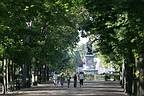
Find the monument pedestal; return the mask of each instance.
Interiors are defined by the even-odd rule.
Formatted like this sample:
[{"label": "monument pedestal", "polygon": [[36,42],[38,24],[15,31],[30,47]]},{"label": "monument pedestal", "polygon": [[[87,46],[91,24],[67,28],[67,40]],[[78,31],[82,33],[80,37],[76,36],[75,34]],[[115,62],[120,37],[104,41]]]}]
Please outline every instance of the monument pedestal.
[{"label": "monument pedestal", "polygon": [[87,73],[88,78],[91,78],[91,80],[95,80],[96,78],[95,77],[97,76],[95,76],[97,72],[97,70],[95,68],[96,64],[95,66],[94,59],[94,55],[92,54],[89,54],[85,55],[86,60],[85,67],[83,71],[85,72],[86,75]]},{"label": "monument pedestal", "polygon": [[95,69],[94,62],[94,55],[88,55],[84,56],[86,57],[86,62],[87,70],[94,70]]}]

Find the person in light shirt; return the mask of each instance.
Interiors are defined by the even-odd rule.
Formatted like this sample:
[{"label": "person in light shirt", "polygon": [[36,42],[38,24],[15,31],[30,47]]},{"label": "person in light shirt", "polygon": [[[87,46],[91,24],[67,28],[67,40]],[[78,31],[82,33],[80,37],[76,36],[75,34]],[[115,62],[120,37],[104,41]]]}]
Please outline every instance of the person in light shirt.
[{"label": "person in light shirt", "polygon": [[55,86],[56,87],[58,83],[58,74],[55,73],[57,72],[54,72],[53,77],[53,82]]},{"label": "person in light shirt", "polygon": [[83,86],[84,77],[84,73],[82,72],[80,72],[79,75],[79,79],[80,87]]}]

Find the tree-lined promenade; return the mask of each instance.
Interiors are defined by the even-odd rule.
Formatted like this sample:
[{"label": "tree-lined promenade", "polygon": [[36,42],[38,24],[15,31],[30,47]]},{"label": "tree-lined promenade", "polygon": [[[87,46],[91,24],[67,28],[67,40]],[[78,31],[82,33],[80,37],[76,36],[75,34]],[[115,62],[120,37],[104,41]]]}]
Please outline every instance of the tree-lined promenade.
[{"label": "tree-lined promenade", "polygon": [[73,83],[71,82],[70,88],[68,88],[66,83],[65,83],[63,88],[60,86],[54,87],[54,85],[52,84],[40,84],[37,86],[30,88],[23,89],[21,90],[8,93],[9,94],[4,96],[12,96],[10,95],[19,96],[127,96],[124,92],[124,91],[119,84],[119,81],[85,81],[84,86],[80,88],[78,84],[78,87],[76,88],[73,87]]},{"label": "tree-lined promenade", "polygon": [[115,69],[121,76],[121,84],[125,91],[127,93],[131,96],[144,96],[144,29],[144,0],[1,0],[0,5],[0,72],[0,82],[3,87],[2,93],[5,94],[10,90],[18,90],[31,87],[34,85],[45,83],[50,80],[52,76],[55,71],[60,72],[66,73],[68,72],[72,74],[76,71],[76,67],[83,62],[81,57],[76,54],[77,43],[79,42],[80,36],[84,38],[88,38],[92,42],[88,48],[92,48],[94,50],[88,49],[90,54],[92,53],[96,56],[101,59],[101,63],[102,63],[104,67],[108,67],[111,63]]}]

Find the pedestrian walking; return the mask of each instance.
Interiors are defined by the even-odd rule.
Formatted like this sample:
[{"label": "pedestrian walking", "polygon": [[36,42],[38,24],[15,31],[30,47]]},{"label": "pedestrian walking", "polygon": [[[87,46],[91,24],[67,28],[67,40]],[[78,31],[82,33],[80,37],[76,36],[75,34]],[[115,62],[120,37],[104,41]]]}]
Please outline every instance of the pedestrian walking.
[{"label": "pedestrian walking", "polygon": [[63,86],[65,79],[63,72],[60,77],[60,82],[62,89],[63,87]]},{"label": "pedestrian walking", "polygon": [[69,73],[67,75],[67,79],[68,89],[70,85],[70,81],[71,77]]},{"label": "pedestrian walking", "polygon": [[73,78],[74,78],[74,87],[77,87],[77,74],[75,74]]},{"label": "pedestrian walking", "polygon": [[80,87],[83,86],[84,77],[84,73],[82,72],[80,72],[79,75],[79,79]]},{"label": "pedestrian walking", "polygon": [[58,81],[57,82],[58,77],[58,74],[55,72],[54,71],[53,78],[53,82],[56,88]]}]

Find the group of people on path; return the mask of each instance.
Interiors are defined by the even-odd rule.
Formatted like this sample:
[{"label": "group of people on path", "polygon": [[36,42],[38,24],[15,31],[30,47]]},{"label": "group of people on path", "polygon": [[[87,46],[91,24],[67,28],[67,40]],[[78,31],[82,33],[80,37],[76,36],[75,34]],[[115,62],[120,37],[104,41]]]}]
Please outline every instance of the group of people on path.
[{"label": "group of people on path", "polygon": [[67,72],[66,77],[63,73],[59,75],[55,73],[53,75],[53,82],[56,88],[59,83],[61,86],[62,88],[66,79],[68,88],[70,87],[70,83],[72,78],[73,77],[73,86],[76,87],[77,87],[77,83],[79,79],[79,84],[81,88],[83,86],[84,78],[84,72],[81,72],[74,74],[74,76],[72,76],[68,73]]},{"label": "group of people on path", "polygon": [[73,78],[74,78],[74,87],[77,87],[77,78],[78,78],[80,86],[80,87],[83,86],[84,78],[84,72],[79,72],[79,74],[75,74]]},{"label": "group of people on path", "polygon": [[55,72],[53,75],[53,82],[56,88],[59,83],[61,84],[61,87],[63,87],[63,84],[65,80],[65,78],[63,72],[60,76]]}]

